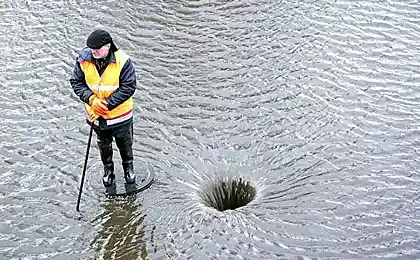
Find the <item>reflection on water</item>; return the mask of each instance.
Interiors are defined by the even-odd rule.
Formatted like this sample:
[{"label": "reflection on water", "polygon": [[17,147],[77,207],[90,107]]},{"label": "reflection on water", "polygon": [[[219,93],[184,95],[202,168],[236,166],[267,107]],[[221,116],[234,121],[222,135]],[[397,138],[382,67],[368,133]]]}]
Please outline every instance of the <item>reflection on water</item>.
[{"label": "reflection on water", "polygon": [[92,244],[96,250],[96,256],[100,259],[119,259],[134,260],[139,258],[143,259],[147,259],[147,255],[146,246],[144,238],[144,228],[146,224],[144,222],[145,214],[140,210],[141,206],[135,197],[129,197],[125,199],[109,199],[102,204],[103,212],[95,218],[93,222],[100,229]]}]

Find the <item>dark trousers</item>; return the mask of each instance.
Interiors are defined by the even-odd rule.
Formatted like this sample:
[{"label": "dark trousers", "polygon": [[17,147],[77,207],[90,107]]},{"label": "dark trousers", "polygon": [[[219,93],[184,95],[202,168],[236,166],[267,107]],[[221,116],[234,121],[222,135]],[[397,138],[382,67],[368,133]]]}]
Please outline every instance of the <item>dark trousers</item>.
[{"label": "dark trousers", "polygon": [[104,165],[104,167],[110,169],[113,173],[114,166],[112,158],[113,154],[112,142],[114,137],[117,146],[119,150],[121,156],[123,168],[126,169],[127,166],[133,163],[133,152],[132,148],[133,140],[133,122],[131,119],[128,123],[112,128],[104,130],[94,127],[94,130],[97,135],[97,143],[100,150],[101,159]]}]

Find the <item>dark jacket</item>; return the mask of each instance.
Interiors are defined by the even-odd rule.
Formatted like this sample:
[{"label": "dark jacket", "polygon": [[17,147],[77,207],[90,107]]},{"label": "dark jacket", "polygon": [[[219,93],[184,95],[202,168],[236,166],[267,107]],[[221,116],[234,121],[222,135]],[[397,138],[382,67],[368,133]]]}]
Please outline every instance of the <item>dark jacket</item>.
[{"label": "dark jacket", "polygon": [[[121,71],[119,78],[119,86],[115,92],[109,96],[106,100],[108,104],[108,109],[111,110],[115,108],[130,98],[134,93],[136,89],[136,76],[134,67],[131,60],[129,58],[124,65]],[[84,73],[81,68],[80,64],[83,60],[95,62],[95,61],[89,48],[84,48],[80,53],[76,60],[76,62],[73,73],[70,79],[70,83],[73,89],[75,94],[80,98],[80,100],[87,104],[89,103],[89,98],[93,93],[86,83]],[[99,120],[99,124],[101,129],[111,128],[106,125],[105,120],[100,117]],[[116,61],[114,53],[111,50],[108,60],[109,63],[113,62],[115,63]],[[126,122],[111,126],[114,127],[128,122]],[[131,120],[126,120],[129,122]]]}]

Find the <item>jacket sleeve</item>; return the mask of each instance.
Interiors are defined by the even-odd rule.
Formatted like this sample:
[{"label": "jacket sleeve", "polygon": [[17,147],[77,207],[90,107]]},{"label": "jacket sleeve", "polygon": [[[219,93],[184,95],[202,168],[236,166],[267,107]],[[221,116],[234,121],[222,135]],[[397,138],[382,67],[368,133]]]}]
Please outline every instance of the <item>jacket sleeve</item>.
[{"label": "jacket sleeve", "polygon": [[124,65],[121,71],[119,79],[119,86],[114,93],[111,94],[107,99],[108,105],[108,109],[111,110],[115,108],[127,100],[135,93],[136,87],[136,76],[134,67],[131,60],[129,58]]},{"label": "jacket sleeve", "polygon": [[70,79],[70,83],[73,89],[75,94],[80,98],[80,100],[87,104],[89,103],[89,97],[94,94],[93,93],[89,87],[87,86],[84,73],[81,68],[80,65],[79,61],[76,61],[76,62],[73,73]]}]

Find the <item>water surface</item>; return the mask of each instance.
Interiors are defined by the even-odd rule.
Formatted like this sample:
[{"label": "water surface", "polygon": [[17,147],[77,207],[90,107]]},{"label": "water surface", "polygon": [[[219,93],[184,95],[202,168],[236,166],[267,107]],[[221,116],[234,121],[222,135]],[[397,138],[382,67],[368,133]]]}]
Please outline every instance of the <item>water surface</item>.
[{"label": "water surface", "polygon": [[[47,2],[5,0],[0,5],[1,78],[0,173],[0,259],[380,259],[419,259],[420,249],[418,145],[420,104],[419,79],[420,32],[417,1],[211,1],[95,1],[75,0]],[[106,198],[100,181],[102,170],[95,136],[90,153],[80,215],[75,208],[89,130],[84,122],[82,104],[73,93],[68,81],[78,52],[84,47],[87,36],[95,27],[110,30],[117,45],[130,55],[137,70],[138,88],[134,96],[135,106],[134,120],[136,168],[148,165],[156,171],[156,183],[135,198],[113,200]],[[256,199],[250,204],[237,210],[218,212],[201,204],[196,192],[219,175],[241,176],[252,181],[257,189]],[[121,172],[118,152],[114,146],[117,171]]]}]

